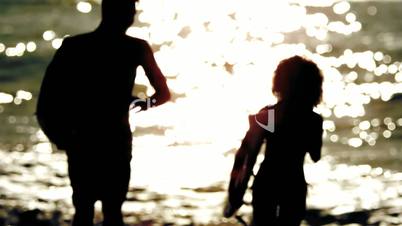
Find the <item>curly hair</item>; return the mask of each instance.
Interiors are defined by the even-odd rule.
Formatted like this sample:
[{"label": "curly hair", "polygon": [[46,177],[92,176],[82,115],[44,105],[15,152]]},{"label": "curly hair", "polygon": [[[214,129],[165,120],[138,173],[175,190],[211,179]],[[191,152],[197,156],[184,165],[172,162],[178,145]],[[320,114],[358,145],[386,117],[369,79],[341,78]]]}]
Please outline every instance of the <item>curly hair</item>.
[{"label": "curly hair", "polygon": [[323,77],[321,71],[315,63],[300,56],[293,56],[280,62],[276,69],[274,74],[272,91],[277,98],[281,101],[296,103],[299,105],[313,107],[317,105],[321,102]]}]

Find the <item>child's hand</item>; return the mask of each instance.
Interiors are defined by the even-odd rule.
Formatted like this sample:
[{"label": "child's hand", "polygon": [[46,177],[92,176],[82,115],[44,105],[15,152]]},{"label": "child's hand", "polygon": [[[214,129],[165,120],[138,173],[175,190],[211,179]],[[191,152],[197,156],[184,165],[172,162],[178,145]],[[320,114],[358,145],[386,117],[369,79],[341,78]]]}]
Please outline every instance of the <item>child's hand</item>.
[{"label": "child's hand", "polygon": [[234,209],[233,207],[228,200],[227,200],[225,204],[223,212],[223,216],[226,218],[228,218],[232,217],[235,213],[237,209]]}]

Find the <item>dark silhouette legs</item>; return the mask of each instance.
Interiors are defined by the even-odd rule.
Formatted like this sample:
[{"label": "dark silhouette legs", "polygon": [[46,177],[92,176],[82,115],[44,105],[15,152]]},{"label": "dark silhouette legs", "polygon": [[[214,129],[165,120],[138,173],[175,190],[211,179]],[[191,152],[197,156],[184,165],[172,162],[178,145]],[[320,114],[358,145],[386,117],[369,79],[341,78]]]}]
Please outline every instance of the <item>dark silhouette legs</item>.
[{"label": "dark silhouette legs", "polygon": [[299,226],[304,217],[305,213],[305,206],[301,200],[299,201],[301,202],[294,201],[294,203],[287,203],[287,205],[283,205],[281,209],[280,207],[279,214],[280,212],[279,219],[279,225],[288,226]]},{"label": "dark silhouette legs", "polygon": [[[75,206],[75,213],[72,226],[93,226],[94,210],[94,206],[95,202],[93,201],[80,199],[79,198],[73,198],[74,208]],[[123,202],[109,201],[102,201],[102,210],[104,219],[103,226],[124,226],[123,217],[121,209]]]},{"label": "dark silhouette legs", "polygon": [[75,214],[72,226],[93,226],[94,210],[94,203],[99,200],[102,202],[103,222],[103,226],[124,226],[123,215],[121,210],[123,202],[125,201],[129,183],[130,175],[130,163],[131,157],[126,155],[122,156],[118,156],[119,151],[114,156],[106,154],[99,148],[95,148],[98,152],[89,154],[91,149],[82,149],[82,147],[67,151],[68,158],[69,174],[71,184],[73,191],[73,202],[75,209]]},{"label": "dark silhouette legs", "polygon": [[286,185],[282,190],[265,186],[263,187],[254,187],[253,192],[253,219],[252,226],[299,226],[305,215],[307,190],[306,185]]},{"label": "dark silhouette legs", "polygon": [[104,218],[103,225],[104,226],[124,226],[123,217],[121,210],[122,202],[108,201],[103,201],[102,204],[102,209]]},{"label": "dark silhouette legs", "polygon": [[68,169],[69,173],[70,181],[73,191],[72,199],[75,210],[75,213],[72,226],[93,226],[94,210],[94,205],[96,201],[95,192],[91,192],[95,181],[90,178],[89,176],[93,167],[89,162],[84,163],[87,160],[78,158],[75,153],[79,151],[75,150],[71,151],[67,151],[69,164]]},{"label": "dark silhouette legs", "polygon": [[290,205],[287,211],[285,205],[282,209],[278,206],[271,206],[269,207],[266,205],[262,207],[257,205],[253,205],[253,219],[252,226],[299,226],[303,218],[302,212],[300,210],[296,210],[292,209]]},{"label": "dark silhouette legs", "polygon": [[73,198],[73,202],[75,209],[75,213],[72,226],[93,226],[94,210],[94,202],[93,202],[86,200],[78,200]]}]

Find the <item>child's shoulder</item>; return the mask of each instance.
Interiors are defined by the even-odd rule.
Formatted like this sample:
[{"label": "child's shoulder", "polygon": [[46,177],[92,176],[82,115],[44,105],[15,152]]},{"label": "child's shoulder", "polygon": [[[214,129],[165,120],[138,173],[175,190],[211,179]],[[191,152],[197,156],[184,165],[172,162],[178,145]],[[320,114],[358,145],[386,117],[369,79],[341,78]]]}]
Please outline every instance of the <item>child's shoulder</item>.
[{"label": "child's shoulder", "polygon": [[275,109],[275,105],[267,105],[259,110],[258,113],[250,115],[249,116],[249,123],[251,126],[257,124],[262,125],[260,124],[267,125],[268,125],[268,121],[273,119],[274,109]]},{"label": "child's shoulder", "polygon": [[275,109],[276,105],[269,105],[265,106],[259,110],[258,114],[267,112],[267,111]]}]

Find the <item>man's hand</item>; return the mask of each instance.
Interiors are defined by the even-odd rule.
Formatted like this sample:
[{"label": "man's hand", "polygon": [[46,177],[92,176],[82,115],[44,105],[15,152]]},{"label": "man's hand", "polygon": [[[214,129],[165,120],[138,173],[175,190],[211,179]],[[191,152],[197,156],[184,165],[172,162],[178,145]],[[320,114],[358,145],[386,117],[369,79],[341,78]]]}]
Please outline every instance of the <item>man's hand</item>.
[{"label": "man's hand", "polygon": [[152,107],[150,103],[149,104],[150,98],[143,99],[135,96],[135,97],[132,98],[130,106],[130,110],[136,109],[136,112],[144,111],[151,107]]}]

